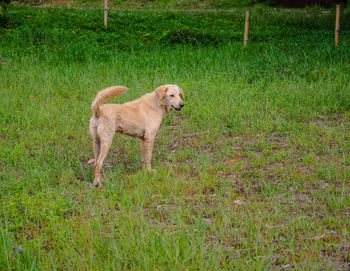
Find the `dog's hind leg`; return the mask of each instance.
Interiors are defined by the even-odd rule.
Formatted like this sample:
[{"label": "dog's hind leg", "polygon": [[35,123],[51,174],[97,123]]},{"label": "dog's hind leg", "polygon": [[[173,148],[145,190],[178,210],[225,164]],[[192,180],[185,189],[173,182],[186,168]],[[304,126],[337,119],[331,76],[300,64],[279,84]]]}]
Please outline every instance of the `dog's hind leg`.
[{"label": "dog's hind leg", "polygon": [[102,133],[99,133],[100,143],[100,147],[98,157],[96,158],[95,165],[95,171],[94,169],[95,177],[94,184],[97,188],[101,183],[101,170],[103,162],[107,155],[114,136],[114,129],[109,129],[106,131],[102,131]]},{"label": "dog's hind leg", "polygon": [[93,144],[94,158],[93,158],[89,160],[88,160],[87,164],[94,164],[97,159],[98,156],[100,151],[100,147],[101,147],[99,138],[94,138],[93,140]]},{"label": "dog's hind leg", "polygon": [[100,151],[100,141],[99,137],[97,133],[97,129],[93,124],[91,120],[90,123],[90,132],[92,136],[93,140],[93,146],[94,158],[90,159],[87,163],[88,164],[94,164],[97,159],[98,156]]}]

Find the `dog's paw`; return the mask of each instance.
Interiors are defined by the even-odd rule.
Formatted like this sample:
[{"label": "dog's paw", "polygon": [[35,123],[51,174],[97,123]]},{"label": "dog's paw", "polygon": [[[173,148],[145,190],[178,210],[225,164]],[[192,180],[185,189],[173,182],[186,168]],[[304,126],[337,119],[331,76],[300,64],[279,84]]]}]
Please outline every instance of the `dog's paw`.
[{"label": "dog's paw", "polygon": [[90,164],[94,164],[95,162],[95,158],[91,158],[93,159],[88,160],[87,164],[90,165]]},{"label": "dog's paw", "polygon": [[97,188],[102,186],[102,184],[101,179],[96,179],[95,177],[94,182],[94,186],[97,187]]}]

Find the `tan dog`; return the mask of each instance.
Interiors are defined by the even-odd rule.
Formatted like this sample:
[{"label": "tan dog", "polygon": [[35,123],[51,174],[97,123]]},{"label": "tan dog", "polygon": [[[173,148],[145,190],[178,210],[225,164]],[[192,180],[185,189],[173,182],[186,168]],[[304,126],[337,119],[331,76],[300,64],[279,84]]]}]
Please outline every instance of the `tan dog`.
[{"label": "tan dog", "polygon": [[151,163],[154,140],[163,118],[173,109],[179,111],[184,105],[183,101],[184,95],[183,90],[176,85],[162,85],[152,92],[144,95],[136,100],[122,104],[104,104],[107,100],[125,92],[127,88],[123,86],[114,86],[103,90],[98,93],[92,104],[93,116],[90,120],[90,132],[93,138],[93,142],[94,158],[89,160],[88,163],[94,163],[95,167],[95,178],[94,182],[95,186],[101,185],[101,178],[100,173],[103,162],[109,150],[115,132],[140,138],[141,144],[141,160],[143,169],[151,170]]}]

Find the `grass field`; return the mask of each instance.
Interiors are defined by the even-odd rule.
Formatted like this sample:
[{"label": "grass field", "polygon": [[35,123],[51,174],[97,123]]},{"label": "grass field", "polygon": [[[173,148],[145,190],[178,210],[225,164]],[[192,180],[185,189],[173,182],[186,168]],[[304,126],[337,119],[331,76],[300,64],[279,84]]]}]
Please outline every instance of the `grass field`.
[{"label": "grass field", "polygon": [[[225,13],[197,13],[134,11],[112,11],[108,30],[103,29],[101,11],[10,6],[8,26],[0,29],[0,244],[0,270],[285,270],[348,270],[350,258],[350,185],[350,45],[349,10],[342,15],[341,47],[334,49],[334,14],[261,8],[252,11],[251,38],[248,48],[242,48],[244,11]],[[110,102],[130,101],[166,82],[178,84],[185,91],[185,107],[180,113],[174,112],[167,116],[156,139],[153,161],[154,173],[141,171],[139,141],[133,138],[117,135],[103,167],[104,185],[100,190],[93,186],[93,169],[85,163],[92,155],[91,139],[88,133],[88,121],[91,116],[90,105],[98,90],[113,85],[127,85],[130,91]]]}]

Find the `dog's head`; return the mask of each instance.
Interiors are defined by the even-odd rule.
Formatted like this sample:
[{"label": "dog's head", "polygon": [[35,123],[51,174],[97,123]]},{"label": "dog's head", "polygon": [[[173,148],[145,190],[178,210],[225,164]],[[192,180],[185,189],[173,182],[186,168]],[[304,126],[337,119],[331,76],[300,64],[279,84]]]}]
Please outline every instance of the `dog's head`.
[{"label": "dog's head", "polygon": [[165,85],[158,87],[155,91],[159,100],[160,100],[163,105],[167,106],[168,112],[173,109],[180,111],[184,105],[183,98],[184,100],[184,94],[182,89],[176,85],[172,85],[168,84],[170,85]]}]

